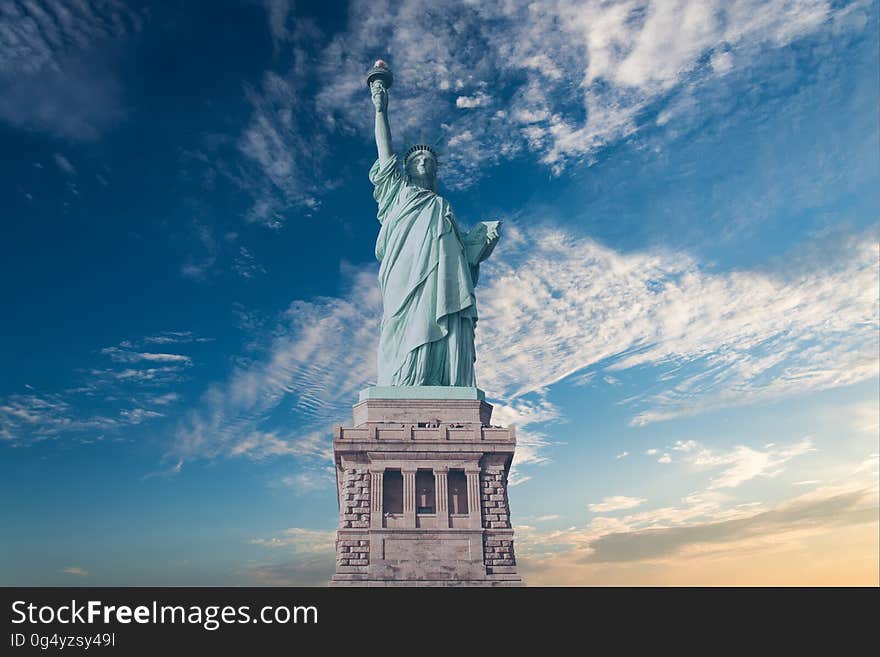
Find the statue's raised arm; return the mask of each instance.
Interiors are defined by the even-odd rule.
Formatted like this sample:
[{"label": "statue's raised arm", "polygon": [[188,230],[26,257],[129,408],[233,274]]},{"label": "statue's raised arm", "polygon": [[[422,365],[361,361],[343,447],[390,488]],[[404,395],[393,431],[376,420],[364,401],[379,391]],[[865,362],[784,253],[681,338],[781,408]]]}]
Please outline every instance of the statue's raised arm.
[{"label": "statue's raised arm", "polygon": [[393,155],[390,128],[387,115],[388,103],[388,89],[391,85],[393,79],[386,63],[382,60],[377,60],[370,72],[368,78],[368,82],[375,111],[375,136],[379,160],[382,165]]}]

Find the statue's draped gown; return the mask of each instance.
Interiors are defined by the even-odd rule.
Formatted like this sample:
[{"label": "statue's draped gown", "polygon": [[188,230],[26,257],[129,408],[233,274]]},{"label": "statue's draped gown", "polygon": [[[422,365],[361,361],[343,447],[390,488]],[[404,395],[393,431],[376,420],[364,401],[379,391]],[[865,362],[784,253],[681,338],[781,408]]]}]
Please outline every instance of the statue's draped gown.
[{"label": "statue's draped gown", "polygon": [[383,314],[378,354],[378,386],[475,386],[474,360],[474,329],[477,319],[474,285],[477,273],[479,247],[468,249],[468,240],[481,237],[460,234],[450,203],[436,193],[408,183],[398,167],[397,157],[393,156],[384,163],[377,161],[370,170],[381,228],[376,242],[376,257],[381,262],[379,280],[383,298]]}]

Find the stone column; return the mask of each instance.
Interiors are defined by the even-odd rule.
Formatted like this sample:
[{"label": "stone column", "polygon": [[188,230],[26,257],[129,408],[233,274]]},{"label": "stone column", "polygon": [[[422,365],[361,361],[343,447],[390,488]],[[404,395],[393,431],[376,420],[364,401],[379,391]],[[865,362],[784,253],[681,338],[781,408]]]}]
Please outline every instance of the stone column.
[{"label": "stone column", "polygon": [[480,484],[479,479],[480,475],[480,471],[478,467],[476,468],[467,468],[465,471],[467,479],[468,506],[469,514],[470,528],[474,529],[478,529],[482,527],[481,509]]},{"label": "stone column", "polygon": [[384,523],[383,498],[384,468],[380,470],[371,470],[371,528],[382,528]]},{"label": "stone column", "polygon": [[437,523],[436,527],[442,529],[449,528],[448,489],[448,467],[434,468],[435,484],[435,502]]},{"label": "stone column", "polygon": [[416,492],[415,481],[416,469],[402,470],[403,482],[403,505],[405,528],[416,528]]}]

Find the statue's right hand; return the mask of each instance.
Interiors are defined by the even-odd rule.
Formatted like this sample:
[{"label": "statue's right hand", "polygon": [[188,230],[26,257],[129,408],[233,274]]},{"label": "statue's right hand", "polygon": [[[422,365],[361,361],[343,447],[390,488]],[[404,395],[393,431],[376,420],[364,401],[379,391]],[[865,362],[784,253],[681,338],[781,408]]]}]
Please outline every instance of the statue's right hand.
[{"label": "statue's right hand", "polygon": [[376,112],[383,112],[387,109],[388,99],[388,93],[383,83],[378,80],[374,80],[370,87],[372,99]]}]

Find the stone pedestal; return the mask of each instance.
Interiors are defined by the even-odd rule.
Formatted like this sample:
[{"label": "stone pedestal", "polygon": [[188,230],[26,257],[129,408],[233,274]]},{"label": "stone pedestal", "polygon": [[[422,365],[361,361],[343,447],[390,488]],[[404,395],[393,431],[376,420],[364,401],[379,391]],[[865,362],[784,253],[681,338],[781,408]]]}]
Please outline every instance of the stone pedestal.
[{"label": "stone pedestal", "polygon": [[506,483],[515,447],[515,429],[490,426],[492,407],[477,388],[373,388],[365,390],[353,410],[353,427],[335,427],[334,448],[340,511],[337,535],[337,568],[331,586],[522,586],[516,568]]}]

